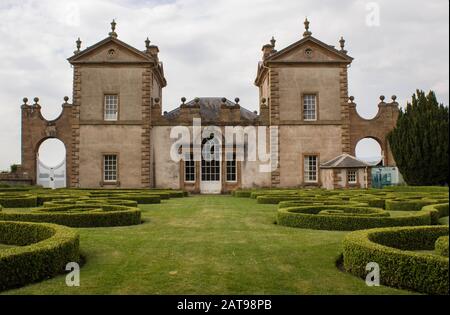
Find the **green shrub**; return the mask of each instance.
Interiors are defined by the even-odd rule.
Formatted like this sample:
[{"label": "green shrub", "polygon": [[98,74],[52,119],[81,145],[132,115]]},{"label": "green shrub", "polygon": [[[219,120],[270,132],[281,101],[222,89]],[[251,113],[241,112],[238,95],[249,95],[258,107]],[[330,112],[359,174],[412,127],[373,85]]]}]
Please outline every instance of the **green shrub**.
[{"label": "green shrub", "polygon": [[74,205],[66,205],[38,208],[32,209],[32,211],[26,212],[22,211],[18,212],[0,212],[0,220],[7,221],[44,222],[59,224],[74,227],[102,227],[123,226],[136,225],[141,223],[141,211],[137,208],[113,205],[76,204]]},{"label": "green shrub", "polygon": [[379,198],[379,196],[357,196],[359,197],[350,198],[351,201],[366,203],[371,207],[375,207],[385,209],[385,199]]},{"label": "green shrub", "polygon": [[26,194],[16,193],[18,194],[6,193],[0,193],[0,204],[5,208],[14,208],[33,207],[37,206],[37,199],[36,195]]},{"label": "green shrub", "polygon": [[169,199],[171,195],[167,194],[157,194],[159,195],[153,194],[120,194],[109,197],[109,199],[126,200],[136,201],[139,204],[157,204],[161,202],[161,199]]},{"label": "green shrub", "polygon": [[250,198],[251,196],[252,191],[251,193],[251,191],[239,190],[235,190],[237,191],[233,191],[232,194],[235,197],[241,197]]},{"label": "green shrub", "polygon": [[[425,210],[419,211],[413,215],[390,217],[388,212],[378,208],[356,207],[352,205],[345,206],[305,206],[285,208],[278,209],[277,218],[278,225],[309,229],[328,230],[337,230],[348,231],[380,227],[401,226],[408,226],[431,225],[431,212],[437,212],[437,210]],[[318,213],[324,210],[341,210],[347,213],[321,214]]]},{"label": "green shrub", "polygon": [[448,227],[440,226],[421,226],[419,227],[401,227],[364,230],[350,233],[344,238],[343,245],[344,250],[343,257],[345,270],[357,276],[365,278],[367,274],[366,265],[371,262],[376,262],[380,268],[380,282],[385,285],[403,289],[408,289],[430,294],[449,294],[449,262],[448,258],[436,255],[413,252],[412,250],[432,250],[437,239],[449,233]]},{"label": "green shrub", "polygon": [[441,203],[437,200],[423,199],[396,199],[392,200],[386,200],[385,203],[385,208],[386,210],[397,211],[416,211],[420,210],[425,206],[432,204],[434,204]]},{"label": "green shrub", "polygon": [[45,224],[18,222],[4,222],[0,221],[0,243],[19,246],[0,250],[0,290],[10,289],[52,277],[63,272],[67,263],[79,261],[79,237],[76,231],[69,228],[51,224]]},{"label": "green shrub", "polygon": [[436,254],[447,257],[449,257],[449,236],[442,236],[438,238],[435,243],[435,250]]},{"label": "green shrub", "polygon": [[443,203],[445,204],[440,204],[430,205],[423,207],[422,211],[429,211],[431,216],[431,225],[435,225],[439,224],[439,218],[449,216],[449,203]]},{"label": "green shrub", "polygon": [[263,196],[259,196],[256,198],[258,203],[261,204],[277,204],[282,201],[297,200],[301,200],[301,197],[297,195],[261,195]]}]

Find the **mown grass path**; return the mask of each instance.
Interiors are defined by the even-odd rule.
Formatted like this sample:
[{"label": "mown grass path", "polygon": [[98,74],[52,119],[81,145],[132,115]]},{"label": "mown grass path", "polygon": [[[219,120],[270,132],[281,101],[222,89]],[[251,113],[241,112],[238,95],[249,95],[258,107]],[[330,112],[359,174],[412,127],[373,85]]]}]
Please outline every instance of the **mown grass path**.
[{"label": "mown grass path", "polygon": [[4,293],[9,294],[407,294],[411,292],[384,287],[368,287],[363,280],[342,272],[335,267],[335,260],[341,251],[341,242],[346,232],[306,230],[284,227],[275,225],[276,205],[259,205],[252,199],[223,196],[196,196],[187,198],[168,200],[159,205],[141,205],[145,222],[141,225],[129,227],[78,229],[81,236],[81,249],[87,263],[81,268],[81,287],[66,287],[64,275],[48,280]]}]

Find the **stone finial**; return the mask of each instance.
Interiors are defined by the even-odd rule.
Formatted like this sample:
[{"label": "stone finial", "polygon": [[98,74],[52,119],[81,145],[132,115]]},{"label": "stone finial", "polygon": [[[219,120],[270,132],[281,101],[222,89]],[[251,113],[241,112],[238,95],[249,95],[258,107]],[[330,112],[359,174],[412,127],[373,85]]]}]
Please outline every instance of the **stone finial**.
[{"label": "stone finial", "polygon": [[257,115],[258,113],[258,111],[256,109],[253,113]]},{"label": "stone finial", "polygon": [[383,96],[382,94],[379,98],[381,102],[384,102],[385,98],[384,94]]},{"label": "stone finial", "polygon": [[70,97],[66,96],[64,98],[64,104],[67,105],[69,100],[69,98]]},{"label": "stone finial", "polygon": [[346,49],[345,51],[345,42],[346,42],[344,38],[343,37],[342,35],[339,42],[340,44],[341,52],[345,53],[346,55],[347,51]]},{"label": "stone finial", "polygon": [[194,101],[197,105],[200,101],[200,98],[196,97],[194,100]]},{"label": "stone finial", "polygon": [[81,46],[82,42],[80,38],[78,38],[78,40],[76,42],[76,46],[77,50],[73,52],[75,53],[73,54],[77,54],[80,53],[81,49]]},{"label": "stone finial", "polygon": [[181,98],[182,104],[183,105],[184,105],[186,101],[186,98],[184,97]]},{"label": "stone finial", "polygon": [[225,104],[227,100],[225,97],[221,99],[222,103],[224,103]]},{"label": "stone finial", "polygon": [[304,37],[308,37],[312,35],[312,32],[309,31],[310,22],[309,21],[306,17],[304,22],[305,28],[305,32],[303,34]]},{"label": "stone finial", "polygon": [[396,102],[397,98],[397,96],[396,95],[392,95],[391,99],[392,99],[393,102]]},{"label": "stone finial", "polygon": [[263,106],[264,105],[265,106],[267,101],[266,98],[262,98],[261,101]]},{"label": "stone finial", "polygon": [[160,101],[160,98],[156,97],[157,98],[154,98],[155,105],[158,105]]},{"label": "stone finial", "polygon": [[119,35],[115,32],[117,24],[115,21],[115,19],[113,19],[113,21],[111,23],[111,30],[112,30],[109,34],[110,37],[117,38],[118,36]]},{"label": "stone finial", "polygon": [[235,103],[238,104],[239,104],[240,100],[237,96],[235,99]]},{"label": "stone finial", "polygon": [[167,111],[164,111],[163,115],[164,114],[165,117],[168,113]]},{"label": "stone finial", "polygon": [[28,102],[28,98],[27,97],[23,98],[23,100],[24,104],[22,105],[29,105],[27,104]]},{"label": "stone finial", "polygon": [[37,97],[35,97],[34,100],[35,103],[32,105],[36,106],[40,105],[38,104],[39,102],[39,98]]},{"label": "stone finial", "polygon": [[271,38],[270,42],[273,48],[275,48],[276,42],[276,40],[274,36],[272,36],[272,40]]},{"label": "stone finial", "polygon": [[146,51],[148,52],[149,51],[151,42],[147,36],[147,40],[146,38],[145,43]]},{"label": "stone finial", "polygon": [[354,96],[350,96],[349,99],[350,102],[353,103],[354,103],[355,97]]}]

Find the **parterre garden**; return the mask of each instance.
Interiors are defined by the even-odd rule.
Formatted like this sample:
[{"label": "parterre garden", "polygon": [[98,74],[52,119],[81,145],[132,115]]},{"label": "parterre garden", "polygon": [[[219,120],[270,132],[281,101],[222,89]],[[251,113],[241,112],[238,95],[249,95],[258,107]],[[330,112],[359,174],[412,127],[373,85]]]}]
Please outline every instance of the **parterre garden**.
[{"label": "parterre garden", "polygon": [[277,223],[280,225],[305,229],[347,231],[357,231],[348,234],[343,241],[343,266],[346,271],[360,277],[365,277],[368,273],[366,265],[374,261],[379,265],[381,283],[394,287],[432,294],[449,294],[448,226],[449,206],[448,188],[430,187],[393,187],[385,190],[355,190],[337,191],[315,190],[243,190],[234,192],[234,196],[252,198],[262,204],[278,204]]},{"label": "parterre garden", "polygon": [[186,197],[186,193],[182,191],[166,190],[72,190],[68,189],[60,190],[21,188],[11,188],[0,188],[0,244],[9,247],[0,251],[0,290],[19,286],[47,278],[61,273],[68,262],[80,262],[79,243],[79,235],[75,230],[67,227],[88,228],[86,227],[104,227],[129,226],[141,224],[141,213],[137,204],[158,204],[163,199]]},{"label": "parterre garden", "polygon": [[[196,196],[180,199],[187,196],[186,192],[170,190],[51,190],[31,188],[0,188],[0,291],[32,284],[8,293],[72,293],[61,278],[67,262],[81,261],[80,252],[85,260],[82,270],[83,284],[77,293],[104,294],[118,293],[139,294],[280,294],[395,294],[409,291],[396,291],[390,287],[431,294],[448,294],[448,188],[432,187],[395,187],[381,190],[353,190],[329,191],[316,189],[238,190],[232,196]],[[381,287],[376,291],[365,285],[366,265],[370,262],[379,263]]]}]

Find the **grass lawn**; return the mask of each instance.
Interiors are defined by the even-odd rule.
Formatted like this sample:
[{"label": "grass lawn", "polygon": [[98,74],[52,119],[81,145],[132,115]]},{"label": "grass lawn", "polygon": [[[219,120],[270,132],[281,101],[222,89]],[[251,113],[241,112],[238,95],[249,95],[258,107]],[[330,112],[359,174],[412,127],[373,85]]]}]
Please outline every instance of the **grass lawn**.
[{"label": "grass lawn", "polygon": [[19,289],[3,292],[7,294],[407,294],[411,292],[384,287],[368,287],[363,280],[342,272],[335,267],[335,259],[341,252],[341,241],[347,232],[307,230],[284,227],[275,225],[276,205],[258,205],[254,199],[225,196],[196,196],[187,198],[168,200],[159,205],[142,205],[144,224],[130,227],[78,229],[81,236],[81,249],[87,263],[81,268],[81,287],[66,287],[64,275]]}]

